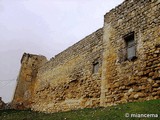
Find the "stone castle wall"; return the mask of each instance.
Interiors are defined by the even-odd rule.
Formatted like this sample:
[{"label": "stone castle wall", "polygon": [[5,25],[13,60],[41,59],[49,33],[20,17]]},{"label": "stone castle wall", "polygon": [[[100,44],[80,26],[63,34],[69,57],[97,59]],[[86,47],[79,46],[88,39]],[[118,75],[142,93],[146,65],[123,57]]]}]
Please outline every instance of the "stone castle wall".
[{"label": "stone castle wall", "polygon": [[[99,29],[99,30],[88,36],[82,40],[53,58],[43,66],[39,69],[35,86],[34,97],[34,103],[32,107],[34,110],[51,112],[54,111],[61,111],[82,108],[86,107],[99,106],[100,102],[100,89],[101,79],[102,51],[103,53],[102,44],[102,29]],[[93,73],[93,64],[98,61],[99,67],[98,65],[99,68],[97,73]]]},{"label": "stone castle wall", "polygon": [[[105,15],[104,20],[104,30],[103,43],[104,47],[102,71],[101,97],[101,105],[106,106],[121,103],[135,101],[154,99],[160,98],[160,11],[160,1],[156,0],[126,0],[125,2],[109,12]],[[126,59],[126,44],[124,38],[128,33],[134,33],[134,37],[136,50],[136,58],[130,61]]]},{"label": "stone castle wall", "polygon": [[[125,0],[122,4],[113,9],[104,16],[104,27],[98,30],[59,54],[47,61],[45,57],[35,55],[25,54],[22,59],[22,64],[14,99],[13,98],[14,103],[23,103],[25,108],[27,106],[33,110],[47,112],[47,113],[60,111],[64,111],[82,108],[114,105],[127,102],[148,100],[153,99],[160,99],[160,11],[160,0]],[[128,51],[128,46],[130,39],[134,39],[135,56],[131,59],[126,56],[134,51]],[[30,82],[28,82],[28,69],[29,73]],[[35,61],[37,61],[35,65],[31,66]],[[31,61],[27,61],[29,57]]]}]

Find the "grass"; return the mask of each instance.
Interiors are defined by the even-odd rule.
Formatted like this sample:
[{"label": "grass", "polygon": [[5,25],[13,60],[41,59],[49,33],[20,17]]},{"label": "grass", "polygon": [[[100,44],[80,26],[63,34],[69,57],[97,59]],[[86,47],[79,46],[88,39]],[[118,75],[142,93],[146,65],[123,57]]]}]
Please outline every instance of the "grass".
[{"label": "grass", "polygon": [[[48,114],[30,111],[30,110],[23,111],[17,110],[6,110],[0,111],[0,120],[160,120],[160,100],[150,100],[152,101],[138,102],[123,104],[115,106],[103,108],[89,108],[78,110],[71,111],[67,112],[63,112]],[[134,114],[159,114],[159,118],[144,118],[146,117],[137,118],[125,117],[125,113]]]}]

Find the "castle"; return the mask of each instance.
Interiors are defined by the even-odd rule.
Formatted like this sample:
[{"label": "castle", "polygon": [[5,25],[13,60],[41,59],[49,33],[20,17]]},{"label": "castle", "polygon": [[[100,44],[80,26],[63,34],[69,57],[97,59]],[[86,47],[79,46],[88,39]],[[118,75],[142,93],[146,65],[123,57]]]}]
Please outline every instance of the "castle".
[{"label": "castle", "polygon": [[160,0],[126,0],[121,4],[104,15],[104,27],[89,35],[80,41],[49,60],[49,61],[43,56],[24,53],[24,54],[21,60],[21,69],[17,81],[17,85],[14,97],[12,103],[15,109],[19,109],[30,108],[35,111],[39,111],[48,113],[92,107],[97,107],[102,106],[104,107],[128,102],[141,101],[155,99],[160,99]]}]

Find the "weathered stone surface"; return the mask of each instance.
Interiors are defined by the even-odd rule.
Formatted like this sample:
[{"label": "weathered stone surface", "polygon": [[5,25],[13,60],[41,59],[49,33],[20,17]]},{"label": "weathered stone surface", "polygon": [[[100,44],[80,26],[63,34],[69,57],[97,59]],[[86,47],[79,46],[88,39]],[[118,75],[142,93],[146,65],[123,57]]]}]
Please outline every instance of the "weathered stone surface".
[{"label": "weathered stone surface", "polygon": [[134,96],[135,99],[143,97],[145,97],[145,94],[143,93],[136,93]]},{"label": "weathered stone surface", "polygon": [[38,70],[42,65],[43,64],[47,61],[45,57],[44,56],[40,56],[31,54],[24,53],[21,60],[21,69],[19,75],[17,79],[18,82],[17,83],[16,89],[12,103],[12,108],[17,109],[27,109],[31,107],[33,95],[34,87],[37,75]]},{"label": "weathered stone surface", "polygon": [[[16,107],[20,109],[29,108],[36,111],[41,111],[49,113],[51,112],[64,111],[75,109],[90,107],[105,106],[109,106],[129,102],[156,99],[160,99],[160,26],[160,0],[125,0],[122,4],[113,9],[104,16],[104,26],[100,29],[85,38],[52,58],[48,61],[42,56],[24,54],[21,61],[22,65],[13,102]],[[130,54],[126,51],[128,50],[126,36],[131,34],[134,40],[135,56],[131,59],[126,57]]]},{"label": "weathered stone surface", "polygon": [[[41,104],[49,104],[54,103],[54,107],[53,105],[49,110],[46,110],[49,112],[57,110],[59,110],[59,107],[63,105],[63,110],[75,109],[89,107],[94,107],[99,106],[100,102],[100,96],[101,92],[100,91],[101,78],[102,52],[102,29],[99,29],[99,30],[83,39],[83,40],[69,48],[63,52],[57,55],[56,55],[54,59],[53,58],[47,63],[39,69],[39,71],[37,75],[37,80],[35,85],[34,98],[34,103],[32,107],[32,109],[39,111],[40,111],[45,108],[48,109],[48,106],[41,106]],[[93,65],[94,61],[99,63],[99,68],[97,73],[93,73]],[[36,106],[38,105],[39,107]]]},{"label": "weathered stone surface", "polygon": [[[156,1],[142,0],[138,1],[134,0],[126,0],[120,5],[114,9],[113,9],[108,13],[104,16],[103,40],[104,50],[103,54],[102,71],[101,94],[101,101],[100,106],[106,106],[111,105],[114,103],[119,103],[145,100],[150,99],[160,99],[159,93],[160,89],[158,89],[160,86],[159,82],[160,80],[160,71],[159,73],[160,67],[160,36],[159,32],[160,30],[160,20],[159,18],[160,14],[159,9],[160,11],[160,1]],[[126,45],[125,36],[130,33],[134,33],[134,37],[136,50],[136,59],[130,60],[126,60]],[[122,99],[114,99],[114,101],[111,101],[112,96],[110,96],[110,92],[113,95],[123,95]],[[110,101],[106,101],[107,98]]]}]

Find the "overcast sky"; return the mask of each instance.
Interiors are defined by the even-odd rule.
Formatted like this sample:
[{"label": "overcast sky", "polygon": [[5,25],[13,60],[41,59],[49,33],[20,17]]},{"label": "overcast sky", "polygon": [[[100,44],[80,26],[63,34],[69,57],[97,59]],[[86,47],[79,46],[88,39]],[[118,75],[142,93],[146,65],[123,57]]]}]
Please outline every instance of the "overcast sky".
[{"label": "overcast sky", "polygon": [[0,0],[0,95],[6,103],[7,102],[11,101],[14,91],[16,83],[16,79],[20,68],[20,60],[24,52],[35,54],[40,54],[45,56],[49,59],[65,49],[103,26],[103,18],[104,14],[119,4],[123,2],[123,0]]}]

